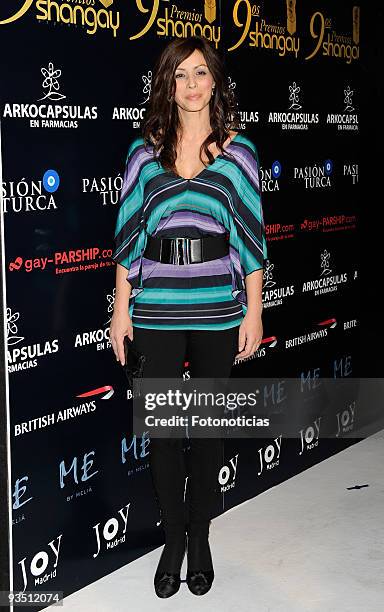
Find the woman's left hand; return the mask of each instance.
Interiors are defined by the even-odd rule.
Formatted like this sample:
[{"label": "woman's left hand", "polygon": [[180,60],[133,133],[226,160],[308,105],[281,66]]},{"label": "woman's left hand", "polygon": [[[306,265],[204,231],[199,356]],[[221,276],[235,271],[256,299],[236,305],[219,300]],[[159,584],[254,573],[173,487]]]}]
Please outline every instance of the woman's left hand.
[{"label": "woman's left hand", "polygon": [[261,314],[253,314],[247,311],[240,326],[239,331],[238,348],[239,352],[235,358],[237,360],[246,358],[255,353],[261,343],[263,335],[263,328]]}]

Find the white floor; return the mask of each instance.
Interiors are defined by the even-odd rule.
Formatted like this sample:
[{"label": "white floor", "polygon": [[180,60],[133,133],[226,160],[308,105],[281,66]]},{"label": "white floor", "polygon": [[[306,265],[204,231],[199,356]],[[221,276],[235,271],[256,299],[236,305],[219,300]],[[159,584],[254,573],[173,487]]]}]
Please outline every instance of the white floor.
[{"label": "white floor", "polygon": [[[200,597],[194,596],[183,582],[178,593],[166,600],[158,599],[153,590],[153,577],[162,547],[66,598],[62,609],[66,612],[150,612],[159,610],[208,611],[233,612],[384,612],[384,482],[383,473],[384,457],[383,430],[279,485],[229,511],[212,522],[210,540],[216,576],[210,592]],[[370,486],[348,491],[347,487],[366,484]],[[186,566],[185,558],[182,573],[184,579]]]}]

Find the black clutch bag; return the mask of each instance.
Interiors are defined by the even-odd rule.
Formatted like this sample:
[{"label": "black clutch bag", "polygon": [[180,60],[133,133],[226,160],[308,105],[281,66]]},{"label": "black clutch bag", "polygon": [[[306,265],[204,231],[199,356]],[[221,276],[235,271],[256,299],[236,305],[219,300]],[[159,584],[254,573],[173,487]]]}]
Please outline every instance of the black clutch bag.
[{"label": "black clutch bag", "polygon": [[133,378],[142,378],[145,360],[145,355],[140,352],[136,347],[133,340],[132,341],[127,334],[124,338],[124,348],[125,362],[123,368],[129,383],[132,388],[133,386]]}]

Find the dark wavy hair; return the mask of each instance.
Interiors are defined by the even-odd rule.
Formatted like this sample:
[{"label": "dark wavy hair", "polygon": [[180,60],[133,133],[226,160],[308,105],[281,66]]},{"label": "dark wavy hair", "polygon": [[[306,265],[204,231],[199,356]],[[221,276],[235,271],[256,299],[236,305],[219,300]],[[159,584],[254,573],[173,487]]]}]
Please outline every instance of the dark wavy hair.
[{"label": "dark wavy hair", "polygon": [[151,91],[146,113],[141,129],[146,148],[148,144],[153,146],[153,155],[158,158],[165,169],[175,172],[177,134],[180,128],[177,105],[174,99],[176,85],[175,80],[175,72],[179,64],[192,54],[195,49],[201,50],[215,83],[215,88],[209,104],[211,132],[201,145],[200,152],[200,160],[204,163],[201,157],[203,150],[208,160],[208,164],[213,163],[214,157],[207,146],[214,142],[222,154],[230,154],[222,147],[229,135],[229,130],[236,128],[239,123],[236,98],[233,90],[229,88],[228,78],[223,59],[206,38],[199,36],[192,36],[182,39],[174,39],[165,47],[155,64],[153,73]]}]

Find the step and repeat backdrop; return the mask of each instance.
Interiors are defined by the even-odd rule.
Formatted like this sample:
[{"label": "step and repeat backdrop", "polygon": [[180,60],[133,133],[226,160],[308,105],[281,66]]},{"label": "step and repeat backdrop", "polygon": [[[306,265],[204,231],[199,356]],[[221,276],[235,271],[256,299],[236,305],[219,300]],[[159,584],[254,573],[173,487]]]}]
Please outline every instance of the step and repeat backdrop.
[{"label": "step and repeat backdrop", "polygon": [[[1,436],[10,449],[9,515],[10,519],[9,582],[13,591],[61,591],[67,596],[160,545],[163,536],[149,472],[150,435],[145,429],[141,435],[132,435],[132,404],[121,367],[115,360],[108,336],[114,301],[115,265],[111,258],[115,224],[128,144],[139,131],[150,94],[154,61],[166,43],[173,38],[202,34],[226,57],[230,85],[238,98],[241,124],[258,148],[269,256],[264,270],[263,311],[264,337],[255,357],[233,367],[233,377],[302,377],[308,388],[320,377],[352,379],[358,373],[359,291],[361,254],[358,217],[364,212],[359,194],[362,87],[360,7],[352,1],[250,0],[146,0],[5,0],[0,6],[2,187],[7,347],[5,373],[8,391],[9,431],[3,418]],[[226,439],[224,461],[218,476],[217,515],[318,462],[358,439],[357,433],[367,417],[353,396],[330,411],[304,411],[295,440],[282,434],[272,439]],[[36,611],[49,605],[44,600],[36,601]],[[189,376],[189,362],[185,362],[185,377]],[[2,510],[8,513],[3,495]]]}]

